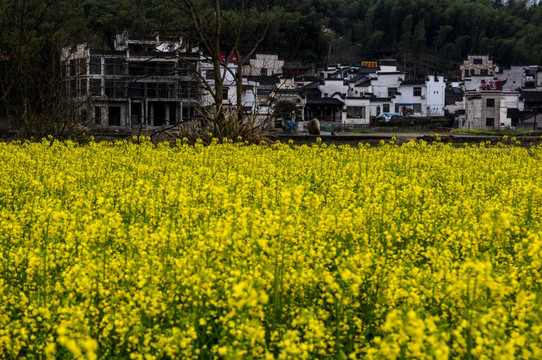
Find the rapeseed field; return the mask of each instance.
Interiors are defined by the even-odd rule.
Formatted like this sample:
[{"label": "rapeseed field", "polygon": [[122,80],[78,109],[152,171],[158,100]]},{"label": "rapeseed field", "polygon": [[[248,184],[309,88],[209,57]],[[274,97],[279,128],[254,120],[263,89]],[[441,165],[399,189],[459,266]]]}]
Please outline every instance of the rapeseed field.
[{"label": "rapeseed field", "polygon": [[343,146],[278,144],[257,146],[215,139],[211,145],[157,144],[126,141],[79,144],[45,139],[41,142],[0,142],[0,359],[533,359],[542,359],[542,147],[490,146],[484,145],[456,147],[440,143],[412,142],[403,145]]}]

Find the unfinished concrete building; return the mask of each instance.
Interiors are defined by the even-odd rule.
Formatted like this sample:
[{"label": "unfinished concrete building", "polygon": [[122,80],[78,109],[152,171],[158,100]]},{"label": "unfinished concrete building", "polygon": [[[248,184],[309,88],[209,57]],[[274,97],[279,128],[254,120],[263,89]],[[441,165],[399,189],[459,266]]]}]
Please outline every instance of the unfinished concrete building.
[{"label": "unfinished concrete building", "polygon": [[170,41],[161,41],[158,35],[148,39],[129,39],[127,32],[117,33],[113,50],[98,50],[90,48],[86,43],[64,48],[62,52],[62,63],[65,68],[64,75],[64,86],[66,93],[67,105],[73,108],[74,119],[88,126],[100,127],[104,126],[133,127],[156,127],[171,126],[195,116],[200,102],[200,84],[196,73],[200,59],[199,51],[183,45],[182,40]]}]

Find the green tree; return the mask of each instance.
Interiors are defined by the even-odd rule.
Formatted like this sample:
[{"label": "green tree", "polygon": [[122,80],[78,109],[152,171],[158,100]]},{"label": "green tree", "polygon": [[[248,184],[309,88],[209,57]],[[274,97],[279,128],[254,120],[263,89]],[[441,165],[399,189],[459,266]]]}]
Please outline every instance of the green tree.
[{"label": "green tree", "polygon": [[277,101],[273,109],[273,114],[275,118],[277,118],[290,119],[293,113],[297,116],[301,114],[300,110],[297,108],[296,104],[290,101]]}]

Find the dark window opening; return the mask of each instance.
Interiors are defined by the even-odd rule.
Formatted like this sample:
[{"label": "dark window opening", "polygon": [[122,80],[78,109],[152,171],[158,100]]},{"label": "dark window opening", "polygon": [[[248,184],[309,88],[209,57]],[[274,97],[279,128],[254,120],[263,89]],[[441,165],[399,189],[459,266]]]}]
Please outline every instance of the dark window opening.
[{"label": "dark window opening", "polygon": [[173,104],[169,104],[169,125],[175,125],[177,122],[177,108],[176,104],[172,103]]},{"label": "dark window opening", "polygon": [[87,80],[85,79],[81,79],[79,82],[79,94],[80,96],[84,96],[87,95]]},{"label": "dark window opening", "polygon": [[388,97],[392,97],[396,95],[398,91],[396,87],[391,87],[389,88],[388,89]]},{"label": "dark window opening", "polygon": [[68,72],[69,76],[75,76],[76,74],[76,69],[75,60],[70,60],[68,63]]},{"label": "dark window opening", "polygon": [[108,112],[109,126],[120,126],[121,122],[121,108],[118,106],[109,106],[108,108]]},{"label": "dark window opening", "polygon": [[495,99],[486,99],[486,107],[495,107]]},{"label": "dark window opening", "polygon": [[147,90],[147,97],[152,98],[156,98],[156,84],[154,83],[148,83],[146,84]]},{"label": "dark window opening", "polygon": [[125,96],[126,89],[123,81],[119,80],[107,80],[105,86],[105,94],[107,97],[118,98],[124,98]]},{"label": "dark window opening", "polygon": [[91,79],[90,82],[90,89],[91,95],[96,96],[101,96],[101,80],[99,79]]},{"label": "dark window opening", "polygon": [[146,74],[146,63],[144,62],[130,62],[128,66],[128,69],[129,75],[138,76],[145,76]]},{"label": "dark window opening", "polygon": [[125,67],[124,63],[122,59],[114,58],[106,58],[105,61],[105,73],[108,75],[124,75],[125,73]]},{"label": "dark window opening", "polygon": [[158,98],[168,98],[168,84],[164,83],[158,83]]},{"label": "dark window opening", "polygon": [[166,110],[165,103],[161,102],[156,102],[154,103],[153,104],[153,126],[162,126],[165,124],[166,116]]},{"label": "dark window opening", "polygon": [[128,97],[144,97],[144,83],[138,82],[137,82],[129,85],[128,92]]},{"label": "dark window opening", "polygon": [[132,126],[136,125],[141,125],[142,123],[142,103],[137,102],[131,104],[131,122]]},{"label": "dark window opening", "polygon": [[101,74],[101,57],[93,56],[91,57],[90,58],[90,70],[89,68],[90,74]]},{"label": "dark window opening", "polygon": [[486,126],[491,127],[495,126],[494,125],[494,118],[486,118]]},{"label": "dark window opening", "polygon": [[101,125],[102,119],[102,111],[101,107],[97,106],[94,109],[94,114],[95,124],[97,125]]}]

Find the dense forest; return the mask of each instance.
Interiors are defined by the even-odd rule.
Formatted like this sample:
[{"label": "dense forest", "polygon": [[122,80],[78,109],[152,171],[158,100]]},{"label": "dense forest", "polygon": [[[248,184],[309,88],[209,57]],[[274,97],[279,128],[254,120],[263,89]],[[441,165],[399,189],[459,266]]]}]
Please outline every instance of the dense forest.
[{"label": "dense forest", "polygon": [[[449,79],[459,76],[459,63],[469,54],[489,54],[501,67],[516,64],[542,64],[542,6],[537,1],[499,0],[302,0],[298,1],[274,0],[220,0],[220,6],[225,13],[234,14],[244,5],[245,15],[243,25],[243,42],[248,48],[257,43],[259,51],[277,53],[285,60],[324,65],[331,63],[357,64],[364,60],[394,57],[411,76],[421,76],[430,72],[444,73]],[[169,36],[189,35],[191,31],[187,17],[180,9],[180,0],[0,0],[0,117],[25,115],[28,122],[33,114],[47,114],[54,118],[60,94],[57,90],[59,49],[65,45],[85,41],[95,48],[110,48],[117,30],[127,30],[132,37],[147,36],[156,31]],[[224,21],[222,36],[227,37],[230,22]],[[202,14],[213,9],[205,9],[206,1],[200,1]]]}]

